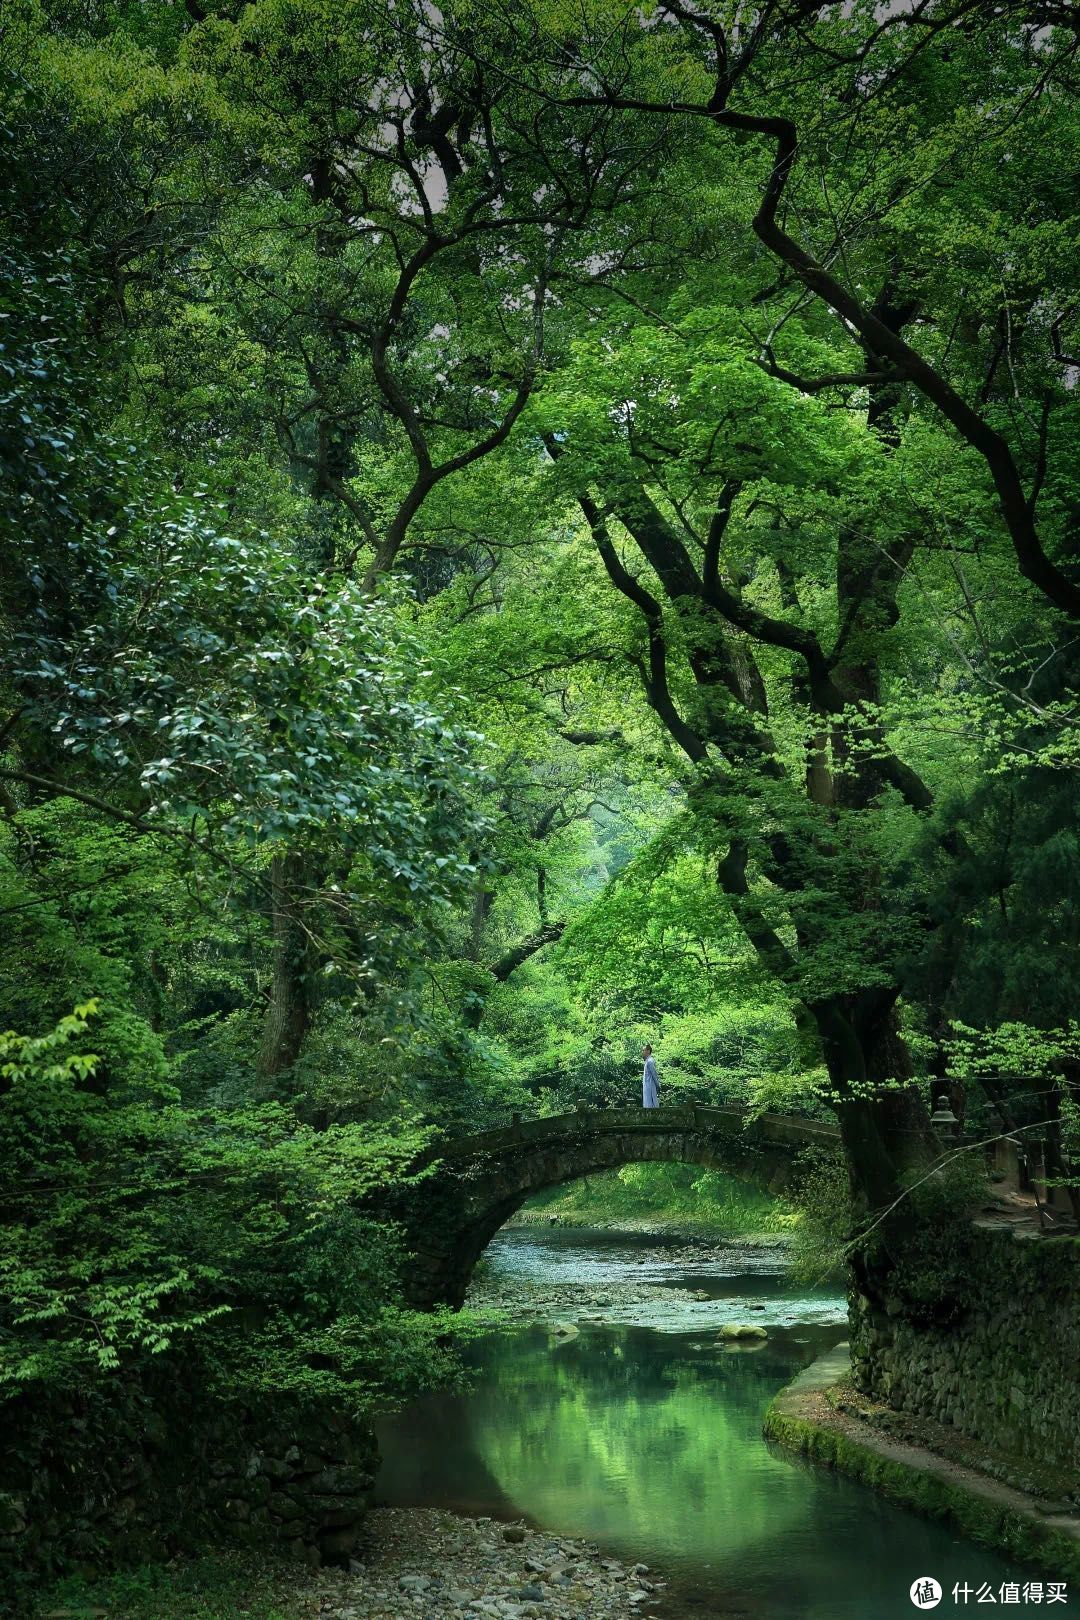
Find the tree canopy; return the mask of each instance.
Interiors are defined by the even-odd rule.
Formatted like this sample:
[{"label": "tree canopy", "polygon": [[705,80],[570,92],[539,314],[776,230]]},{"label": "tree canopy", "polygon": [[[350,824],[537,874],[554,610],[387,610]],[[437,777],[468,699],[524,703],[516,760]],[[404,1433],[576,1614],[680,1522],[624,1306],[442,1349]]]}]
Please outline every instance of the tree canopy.
[{"label": "tree canopy", "polygon": [[[0,1378],[11,1397],[172,1357],[203,1357],[224,1387],[345,1383],[362,1407],[446,1366],[431,1329],[402,1308],[395,1233],[370,1210],[434,1132],[481,1128],[517,1111],[632,1098],[636,1047],[648,1035],[677,1094],[836,1115],[860,1216],[884,1209],[936,1147],[927,1103],[943,1085],[972,1122],[1040,1133],[1052,1171],[1076,1182],[1080,965],[1076,798],[1080,577],[1077,15],[1054,0],[702,3],[374,4],[367,0],[13,0],[0,21],[2,171],[0,897],[8,949],[0,989],[4,1219]],[[386,1383],[374,1351],[390,1323],[402,1378]]]}]

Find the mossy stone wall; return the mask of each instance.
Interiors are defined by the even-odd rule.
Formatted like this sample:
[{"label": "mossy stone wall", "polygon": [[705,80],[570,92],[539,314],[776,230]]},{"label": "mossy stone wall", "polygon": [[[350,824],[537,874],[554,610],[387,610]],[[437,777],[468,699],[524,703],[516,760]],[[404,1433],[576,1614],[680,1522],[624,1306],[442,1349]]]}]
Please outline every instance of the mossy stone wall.
[{"label": "mossy stone wall", "polygon": [[127,1383],[105,1399],[52,1401],[44,1412],[28,1400],[7,1405],[4,1455],[0,1463],[0,1612],[18,1612],[18,1595],[39,1577],[75,1569],[139,1562],[213,1543],[277,1548],[311,1565],[345,1562],[355,1547],[371,1498],[379,1458],[371,1428],[333,1409],[321,1411],[279,1400],[267,1411],[214,1403],[197,1389],[152,1390]]},{"label": "mossy stone wall", "polygon": [[1080,1239],[1066,1235],[1021,1238],[1009,1228],[974,1228],[964,1246],[963,1263],[942,1281],[940,1298],[930,1304],[912,1298],[901,1277],[891,1296],[887,1278],[881,1296],[873,1301],[855,1292],[850,1307],[852,1365],[855,1384],[867,1394],[901,1410],[949,1424],[989,1448],[1045,1470],[1048,1494],[1080,1476]]}]

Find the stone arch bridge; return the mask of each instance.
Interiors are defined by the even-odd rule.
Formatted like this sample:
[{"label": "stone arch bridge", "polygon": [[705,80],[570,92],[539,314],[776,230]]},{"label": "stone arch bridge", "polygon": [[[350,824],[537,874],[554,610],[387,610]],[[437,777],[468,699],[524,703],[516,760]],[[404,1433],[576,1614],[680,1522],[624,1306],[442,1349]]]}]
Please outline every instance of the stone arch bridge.
[{"label": "stone arch bridge", "polygon": [[430,1172],[408,1191],[399,1213],[413,1258],[408,1278],[408,1297],[417,1308],[461,1307],[474,1266],[491,1238],[532,1195],[552,1185],[635,1162],[678,1162],[719,1170],[776,1192],[785,1185],[795,1155],[810,1146],[833,1148],[840,1143],[836,1126],[803,1118],[767,1113],[750,1118],[743,1109],[693,1105],[646,1110],[641,1108],[587,1109],[551,1117],[522,1120],[516,1116],[510,1126],[442,1142],[431,1148],[416,1165]]}]

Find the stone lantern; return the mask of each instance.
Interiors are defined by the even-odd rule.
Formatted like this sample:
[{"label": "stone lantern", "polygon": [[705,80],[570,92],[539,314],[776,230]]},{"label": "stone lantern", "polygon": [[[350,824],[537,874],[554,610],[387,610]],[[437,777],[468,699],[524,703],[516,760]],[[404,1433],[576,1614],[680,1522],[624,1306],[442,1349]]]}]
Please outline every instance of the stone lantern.
[{"label": "stone lantern", "polygon": [[937,1094],[933,1111],[931,1115],[931,1125],[942,1135],[953,1135],[958,1132],[960,1123],[951,1106],[947,1089],[940,1089]]}]

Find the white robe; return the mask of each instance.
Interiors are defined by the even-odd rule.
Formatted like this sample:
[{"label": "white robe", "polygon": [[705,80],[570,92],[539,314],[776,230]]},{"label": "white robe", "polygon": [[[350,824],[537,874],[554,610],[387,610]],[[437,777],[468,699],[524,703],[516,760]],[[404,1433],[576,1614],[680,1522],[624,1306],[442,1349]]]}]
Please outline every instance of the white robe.
[{"label": "white robe", "polygon": [[654,1057],[650,1054],[645,1061],[643,1076],[643,1107],[647,1109],[659,1107],[659,1086],[657,1069]]}]

